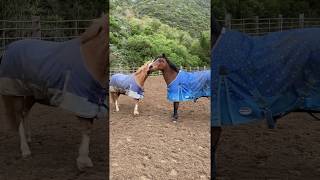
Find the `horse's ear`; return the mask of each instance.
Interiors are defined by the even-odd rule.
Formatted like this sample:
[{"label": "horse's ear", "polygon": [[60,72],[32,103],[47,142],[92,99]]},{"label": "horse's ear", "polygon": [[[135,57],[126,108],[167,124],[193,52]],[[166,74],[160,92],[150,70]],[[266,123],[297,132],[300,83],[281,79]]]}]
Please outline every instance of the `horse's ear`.
[{"label": "horse's ear", "polygon": [[165,58],[166,58],[165,54],[163,52],[162,57]]}]

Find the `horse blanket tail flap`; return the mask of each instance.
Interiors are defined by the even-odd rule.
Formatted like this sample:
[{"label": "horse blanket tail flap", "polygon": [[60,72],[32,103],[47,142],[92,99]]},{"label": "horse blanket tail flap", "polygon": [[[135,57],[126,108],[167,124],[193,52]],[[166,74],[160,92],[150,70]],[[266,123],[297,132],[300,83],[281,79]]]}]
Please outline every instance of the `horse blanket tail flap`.
[{"label": "horse blanket tail flap", "polygon": [[101,86],[101,84],[92,77],[85,64],[80,48],[80,40],[76,39],[64,42],[53,42],[37,40],[33,40],[27,39],[14,42],[8,45],[3,56],[2,62],[0,66],[0,94],[4,95],[25,96],[34,96],[38,102],[53,106],[61,107],[72,112],[81,117],[90,118],[96,117],[102,114],[106,114],[106,107],[101,105],[106,101],[106,89]]},{"label": "horse blanket tail flap", "polygon": [[128,95],[128,96],[133,98],[136,99],[142,99],[144,96],[144,90],[136,82],[134,74],[127,75],[123,74],[115,74],[111,76],[110,85],[110,92],[116,92]]},{"label": "horse blanket tail flap", "polygon": [[193,72],[186,72],[182,70],[180,70],[175,80],[170,83],[167,88],[167,99],[172,102],[188,101],[198,99],[196,98],[205,97],[209,97],[210,95],[210,70]]},{"label": "horse blanket tail flap", "polygon": [[212,51],[212,87],[211,110],[212,108],[211,125],[213,126],[234,125],[246,123],[266,118],[266,116],[279,116],[286,113],[297,110],[320,110],[320,29],[314,28],[308,29],[299,29],[273,33],[263,36],[252,37],[242,33],[230,30],[226,30],[221,35]]}]

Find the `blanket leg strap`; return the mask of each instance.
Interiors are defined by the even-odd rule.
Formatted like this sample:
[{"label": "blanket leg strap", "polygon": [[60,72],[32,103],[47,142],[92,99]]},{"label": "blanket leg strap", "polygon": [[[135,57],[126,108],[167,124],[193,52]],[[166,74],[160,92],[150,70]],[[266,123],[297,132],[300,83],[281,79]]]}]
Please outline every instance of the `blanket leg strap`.
[{"label": "blanket leg strap", "polygon": [[307,112],[308,114],[317,120],[320,121],[320,118],[317,116],[312,112]]},{"label": "blanket leg strap", "polygon": [[272,114],[272,111],[268,109],[264,109],[264,110],[263,112],[266,119],[267,123],[269,129],[274,129],[275,127],[275,121]]}]

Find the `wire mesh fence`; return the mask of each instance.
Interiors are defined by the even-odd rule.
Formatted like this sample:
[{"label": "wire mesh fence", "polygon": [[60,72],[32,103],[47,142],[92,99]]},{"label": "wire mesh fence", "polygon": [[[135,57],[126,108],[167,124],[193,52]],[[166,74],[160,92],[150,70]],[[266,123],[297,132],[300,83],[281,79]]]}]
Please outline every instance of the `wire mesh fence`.
[{"label": "wire mesh fence", "polygon": [[288,29],[307,28],[316,28],[314,27],[320,28],[320,18],[309,18],[304,17],[304,14],[300,14],[298,17],[290,18],[285,18],[281,15],[275,18],[261,18],[257,16],[251,18],[233,19],[231,14],[226,14],[225,19],[223,20],[218,20],[223,26],[227,28],[236,30],[252,35],[263,35],[270,32],[281,31],[290,30]]},{"label": "wire mesh fence", "polygon": [[[109,72],[110,76],[117,73],[126,74],[131,74],[135,72],[140,68],[138,67],[127,68],[119,67],[114,67],[110,68]],[[202,67],[179,67],[181,71],[182,70],[189,72],[200,71],[205,70],[209,70],[210,68],[211,67],[204,66]],[[161,71],[156,71],[149,75],[151,76],[155,76],[162,75]]]},{"label": "wire mesh fence", "polygon": [[38,16],[34,16],[29,19],[23,20],[0,20],[0,56],[7,45],[14,41],[22,39],[31,38],[35,38],[44,40],[55,41],[59,42],[69,40],[74,38],[79,37],[80,34],[84,32],[89,25],[92,20],[43,20]]}]

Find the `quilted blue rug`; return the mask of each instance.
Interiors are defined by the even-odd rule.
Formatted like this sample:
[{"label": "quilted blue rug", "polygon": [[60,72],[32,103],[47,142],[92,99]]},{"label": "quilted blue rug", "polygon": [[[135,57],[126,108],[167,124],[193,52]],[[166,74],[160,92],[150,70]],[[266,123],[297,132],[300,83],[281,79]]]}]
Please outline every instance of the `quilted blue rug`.
[{"label": "quilted blue rug", "polygon": [[320,29],[314,28],[309,29],[298,29],[281,32],[271,33],[267,35],[258,37],[252,37],[240,32],[224,29],[212,51],[212,91],[211,105],[212,112],[211,126],[235,125],[252,122],[258,120],[266,119],[270,128],[274,126],[273,118],[296,110],[320,110]]},{"label": "quilted blue rug", "polygon": [[199,98],[202,97],[210,97],[210,70],[193,72],[186,72],[182,70],[180,70],[177,76],[167,87],[167,99],[172,102],[177,102],[194,100]]},{"label": "quilted blue rug", "polygon": [[122,74],[115,74],[111,76],[110,85],[110,92],[117,92],[125,94],[129,96],[130,97],[137,99],[142,99],[144,96],[144,92],[142,88],[136,82],[133,74],[128,75]]},{"label": "quilted blue rug", "polygon": [[98,116],[106,113],[106,108],[104,104],[106,97],[106,89],[101,86],[99,82],[94,79],[86,68],[83,57],[80,50],[80,40],[76,39],[64,42],[53,42],[27,39],[14,42],[7,46],[0,66],[0,94],[5,95],[28,96],[35,96],[38,102],[49,105],[61,107],[72,112],[81,117],[90,118]]}]

